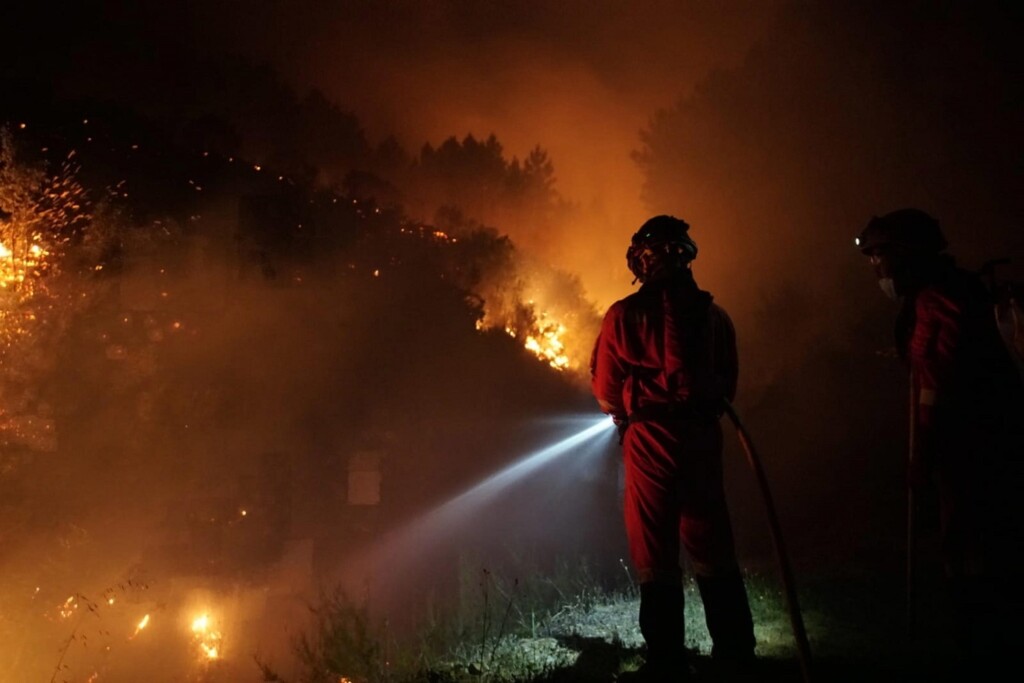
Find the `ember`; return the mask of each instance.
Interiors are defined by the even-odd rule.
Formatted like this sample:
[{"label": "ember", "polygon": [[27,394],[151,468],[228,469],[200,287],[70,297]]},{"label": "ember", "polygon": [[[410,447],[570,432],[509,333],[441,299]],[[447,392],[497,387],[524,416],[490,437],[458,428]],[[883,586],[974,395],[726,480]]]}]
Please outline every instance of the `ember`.
[{"label": "ember", "polygon": [[222,634],[218,631],[211,628],[209,615],[205,613],[194,619],[191,625],[191,629],[193,634],[193,641],[200,653],[200,658],[208,660],[213,660],[218,659],[221,655],[221,650]]},{"label": "ember", "polygon": [[129,639],[132,639],[140,633],[144,629],[147,627],[150,621],[150,615],[146,614],[140,621],[136,627],[135,631]]}]

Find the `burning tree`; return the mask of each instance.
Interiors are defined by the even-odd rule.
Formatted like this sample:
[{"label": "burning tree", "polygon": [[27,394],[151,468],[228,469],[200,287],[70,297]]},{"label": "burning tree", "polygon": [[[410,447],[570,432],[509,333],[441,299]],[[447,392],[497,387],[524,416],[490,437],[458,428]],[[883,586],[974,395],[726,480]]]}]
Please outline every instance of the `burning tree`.
[{"label": "burning tree", "polygon": [[526,349],[555,369],[586,373],[589,354],[600,324],[600,318],[592,303],[587,300],[579,279],[519,250],[509,237],[466,217],[456,207],[445,207],[439,214],[442,229],[429,232],[432,237],[448,246],[450,261],[446,266],[447,275],[479,302],[479,313],[476,325],[478,330],[501,330],[521,342]]},{"label": "burning tree", "polygon": [[0,473],[8,473],[17,467],[16,459],[11,453],[11,446],[47,451],[55,448],[53,424],[48,407],[39,392],[39,382],[52,368],[54,360],[53,345],[70,320],[69,313],[78,307],[83,298],[79,293],[68,292],[60,285],[63,275],[73,275],[77,266],[69,256],[69,246],[82,243],[90,218],[86,193],[76,179],[77,166],[74,151],[66,155],[54,171],[43,162],[32,163],[21,161],[13,132],[5,127],[0,132],[0,448]]},{"label": "burning tree", "polygon": [[[68,153],[53,170],[41,159],[26,162],[20,154],[27,145],[20,145],[23,126],[16,131],[0,127],[0,492],[5,503],[0,509],[0,546],[6,550],[4,560],[31,535],[32,512],[18,502],[25,486],[26,464],[34,459],[34,453],[57,450],[55,424],[44,386],[56,367],[56,345],[83,300],[81,292],[64,287],[65,275],[75,275],[80,254],[70,259],[70,246],[82,243],[90,218],[86,193],[76,179],[76,154]],[[17,643],[21,627],[15,611],[22,602],[33,599],[39,591],[36,577],[5,566],[4,592],[0,599],[0,633],[6,642]],[[15,647],[13,659],[17,662],[19,650]]]}]

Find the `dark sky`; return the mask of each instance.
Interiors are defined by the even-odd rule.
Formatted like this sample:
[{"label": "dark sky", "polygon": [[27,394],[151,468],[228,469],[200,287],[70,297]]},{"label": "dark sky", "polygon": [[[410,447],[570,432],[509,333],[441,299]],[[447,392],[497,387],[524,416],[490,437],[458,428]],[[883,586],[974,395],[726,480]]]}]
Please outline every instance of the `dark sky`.
[{"label": "dark sky", "polygon": [[573,178],[590,164],[572,159],[581,146],[597,146],[603,153],[619,155],[635,146],[635,134],[653,110],[690,91],[711,69],[736,65],[771,18],[774,2],[679,3],[661,2],[570,2],[483,3],[454,2],[313,3],[266,3],[256,12],[225,14],[223,7],[196,10],[202,44],[221,45],[272,61],[299,87],[313,85],[358,111],[371,133],[381,135],[395,131],[412,144],[453,134],[496,132],[512,152],[521,154],[538,141],[551,147],[560,164],[566,191],[586,196],[589,183]]}]

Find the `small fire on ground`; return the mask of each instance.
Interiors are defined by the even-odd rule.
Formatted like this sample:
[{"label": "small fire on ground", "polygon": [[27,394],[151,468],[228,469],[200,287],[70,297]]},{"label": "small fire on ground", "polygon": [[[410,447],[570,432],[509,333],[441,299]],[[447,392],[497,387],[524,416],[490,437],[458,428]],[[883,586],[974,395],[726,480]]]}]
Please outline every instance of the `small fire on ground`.
[{"label": "small fire on ground", "polygon": [[193,635],[193,641],[201,656],[208,660],[213,660],[217,659],[221,656],[222,644],[222,634],[211,626],[211,620],[208,614],[205,613],[195,618],[192,622],[191,628]]}]

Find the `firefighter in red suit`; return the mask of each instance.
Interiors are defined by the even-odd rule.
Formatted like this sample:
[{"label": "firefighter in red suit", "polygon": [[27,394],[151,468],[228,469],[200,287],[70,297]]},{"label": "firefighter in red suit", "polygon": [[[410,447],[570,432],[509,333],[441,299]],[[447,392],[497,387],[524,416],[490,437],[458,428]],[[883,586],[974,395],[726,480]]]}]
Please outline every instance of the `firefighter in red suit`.
[{"label": "firefighter in red suit", "polygon": [[604,317],[591,362],[593,392],[602,410],[613,417],[622,435],[625,473],[624,514],[631,559],[640,584],[639,624],[648,649],[642,677],[660,681],[687,677],[683,588],[680,552],[684,548],[693,568],[704,606],[714,659],[732,664],[753,662],[755,643],[751,614],[734,547],[734,541],[724,493],[722,463],[722,398],[734,399],[738,371],[735,332],[729,316],[695,283],[690,266],[698,251],[685,222],[672,216],[657,216],[647,221],[633,237],[627,252],[627,264],[642,285],[639,291],[613,304]]},{"label": "firefighter in red suit", "polygon": [[1024,539],[1021,502],[1024,498],[1024,391],[1019,374],[998,329],[993,300],[977,276],[962,269],[944,252],[947,244],[936,219],[918,209],[903,209],[872,218],[855,243],[870,260],[883,292],[901,303],[896,325],[897,350],[911,368],[913,436],[908,475],[910,487],[937,500],[942,558],[953,610],[952,618],[967,666],[977,675],[981,668],[997,673],[1024,641],[1021,625]]}]

